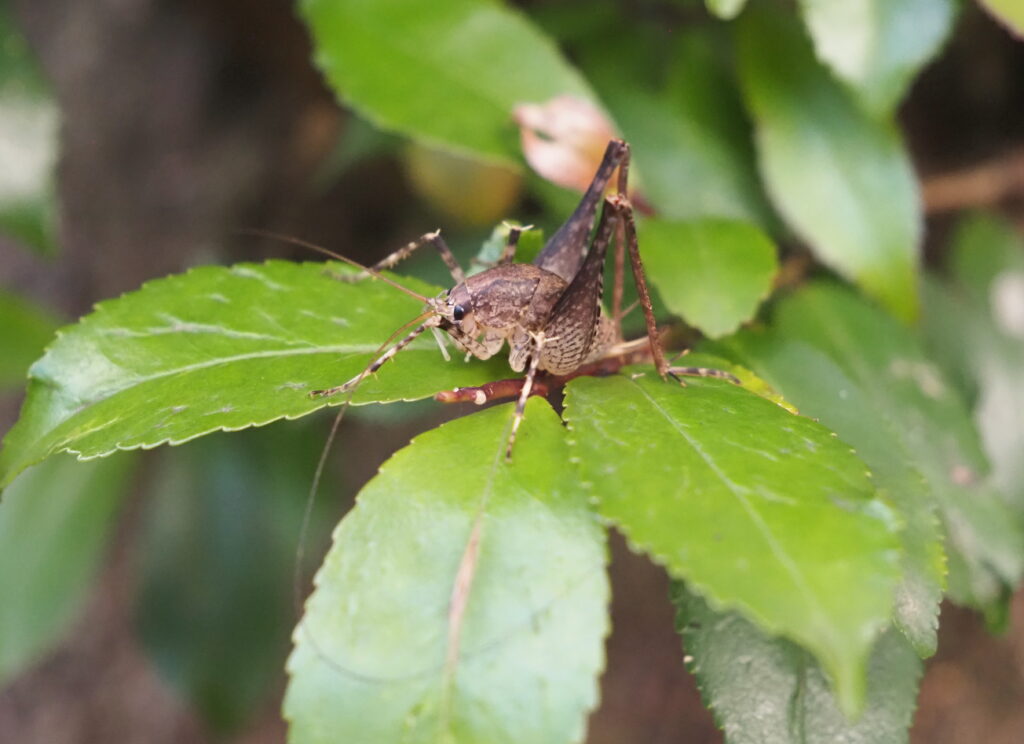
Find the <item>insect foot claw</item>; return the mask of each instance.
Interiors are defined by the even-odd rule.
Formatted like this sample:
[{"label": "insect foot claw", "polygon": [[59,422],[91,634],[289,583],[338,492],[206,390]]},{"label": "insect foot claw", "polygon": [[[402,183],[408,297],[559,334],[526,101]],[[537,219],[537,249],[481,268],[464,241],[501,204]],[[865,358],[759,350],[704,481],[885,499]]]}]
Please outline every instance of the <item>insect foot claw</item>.
[{"label": "insect foot claw", "polygon": [[742,385],[741,381],[735,376],[728,372],[718,369],[698,367],[670,367],[668,371],[669,375],[676,379],[682,384],[681,376],[687,376],[722,379],[737,385]]},{"label": "insect foot claw", "polygon": [[314,390],[309,393],[309,397],[313,398],[328,397],[343,392],[349,392],[355,384],[351,380],[342,385],[326,389],[318,390]]}]

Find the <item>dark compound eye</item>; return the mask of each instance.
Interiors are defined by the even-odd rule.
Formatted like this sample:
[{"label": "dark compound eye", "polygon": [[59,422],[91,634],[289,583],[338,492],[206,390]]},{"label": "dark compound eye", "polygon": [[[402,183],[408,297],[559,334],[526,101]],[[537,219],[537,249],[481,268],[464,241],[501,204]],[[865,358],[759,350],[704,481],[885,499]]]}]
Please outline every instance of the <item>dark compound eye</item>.
[{"label": "dark compound eye", "polygon": [[453,319],[456,321],[461,321],[464,317],[466,312],[464,307],[461,305],[455,305],[453,309]]}]

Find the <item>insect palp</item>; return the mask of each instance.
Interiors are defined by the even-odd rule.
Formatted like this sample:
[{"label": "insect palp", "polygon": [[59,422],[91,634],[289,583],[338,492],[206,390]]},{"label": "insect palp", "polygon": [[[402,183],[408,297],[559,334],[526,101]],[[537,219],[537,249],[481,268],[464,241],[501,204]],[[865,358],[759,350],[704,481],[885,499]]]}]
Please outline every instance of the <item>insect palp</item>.
[{"label": "insect palp", "polygon": [[451,358],[448,352],[447,346],[444,335],[438,326],[431,326],[430,330],[436,341],[443,357],[446,362],[450,362]]}]

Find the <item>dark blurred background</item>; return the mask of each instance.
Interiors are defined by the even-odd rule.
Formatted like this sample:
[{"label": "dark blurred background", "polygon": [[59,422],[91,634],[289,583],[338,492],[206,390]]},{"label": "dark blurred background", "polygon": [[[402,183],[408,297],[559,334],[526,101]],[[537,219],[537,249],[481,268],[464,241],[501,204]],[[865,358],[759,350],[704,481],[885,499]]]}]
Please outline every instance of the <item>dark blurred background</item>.
[{"label": "dark blurred background", "polygon": [[[57,256],[47,259],[0,237],[0,280],[72,320],[96,302],[193,265],[277,257],[310,258],[285,244],[238,234],[241,228],[264,228],[309,240],[367,260],[442,224],[455,244],[471,246],[505,213],[528,218],[537,205],[522,202],[515,176],[488,175],[493,192],[477,213],[443,211],[423,183],[424,157],[339,109],[310,62],[310,41],[287,0],[22,0],[10,7],[51,85],[61,115]],[[220,502],[232,527],[205,536],[161,527],[176,520],[215,522],[214,507],[202,500],[203,473],[232,478],[223,462],[250,463],[286,450],[301,484],[309,478],[328,422],[279,424],[234,446],[214,437],[220,458],[213,466],[186,446],[176,453],[149,452],[136,472],[99,580],[66,641],[0,693],[0,741],[28,744],[84,742],[284,742],[279,710],[291,623],[290,566],[302,493],[297,493],[278,527],[267,527],[277,508],[256,498]],[[953,210],[974,206],[995,208],[1024,228],[1024,47],[969,3],[944,54],[918,81],[901,114],[924,190],[929,215],[927,257],[936,261]],[[721,740],[683,667],[663,573],[615,541],[613,628],[601,708],[592,718],[589,742],[709,742]],[[1009,632],[992,638],[975,614],[948,606],[943,609],[939,653],[928,664],[912,739],[919,743],[1024,742],[1024,594],[1017,594]],[[388,454],[448,413],[424,404],[404,413],[354,416],[343,429],[314,544],[324,546],[326,531]],[[209,545],[219,540],[226,581],[259,567],[279,600],[270,612],[262,602],[264,585],[239,590],[247,624],[264,663],[223,651],[225,619],[204,605],[219,599],[189,589],[204,569],[154,563],[153,546]],[[627,1],[638,23],[662,23],[667,15],[658,3]],[[0,406],[0,432],[13,423],[20,400],[7,395]],[[191,493],[190,512],[168,505],[160,492]],[[192,645],[202,659],[173,660],[174,644]],[[249,692],[221,690],[225,668]],[[267,540],[275,540],[277,563],[264,567]],[[346,442],[373,443],[354,458]],[[256,507],[268,509],[263,517],[245,516]]]}]

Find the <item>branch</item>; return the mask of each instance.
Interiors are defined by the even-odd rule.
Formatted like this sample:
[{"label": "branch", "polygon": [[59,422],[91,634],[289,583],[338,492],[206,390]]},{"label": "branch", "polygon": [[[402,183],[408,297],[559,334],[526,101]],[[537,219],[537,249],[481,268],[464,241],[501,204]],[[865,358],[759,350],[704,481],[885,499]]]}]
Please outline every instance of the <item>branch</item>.
[{"label": "branch", "polygon": [[1008,197],[1024,195],[1024,148],[998,156],[988,161],[956,171],[927,178],[923,181],[923,196],[926,213],[932,214],[997,204]]}]

